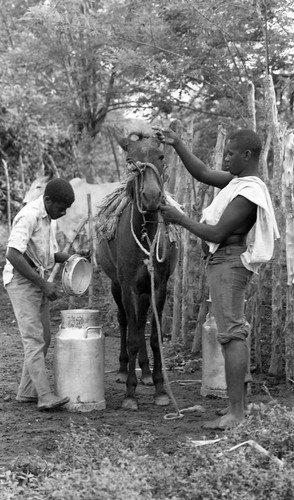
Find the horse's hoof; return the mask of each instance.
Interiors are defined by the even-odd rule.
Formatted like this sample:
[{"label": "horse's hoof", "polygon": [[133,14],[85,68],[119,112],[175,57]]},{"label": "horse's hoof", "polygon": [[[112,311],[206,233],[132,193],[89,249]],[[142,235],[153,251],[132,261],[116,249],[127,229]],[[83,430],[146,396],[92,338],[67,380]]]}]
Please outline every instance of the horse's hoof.
[{"label": "horse's hoof", "polygon": [[155,396],[154,400],[156,405],[159,406],[165,406],[169,405],[169,398],[167,394],[162,394]]},{"label": "horse's hoof", "polygon": [[128,397],[124,399],[122,403],[122,408],[125,409],[132,410],[136,410],[138,409],[138,405],[136,400],[135,399],[135,398]]},{"label": "horse's hoof", "polygon": [[126,384],[127,378],[127,374],[122,372],[119,372],[117,373],[116,382],[121,383],[122,383]]},{"label": "horse's hoof", "polygon": [[142,385],[149,386],[153,386],[154,384],[153,385],[153,380],[152,375],[143,376],[142,374],[141,381]]}]

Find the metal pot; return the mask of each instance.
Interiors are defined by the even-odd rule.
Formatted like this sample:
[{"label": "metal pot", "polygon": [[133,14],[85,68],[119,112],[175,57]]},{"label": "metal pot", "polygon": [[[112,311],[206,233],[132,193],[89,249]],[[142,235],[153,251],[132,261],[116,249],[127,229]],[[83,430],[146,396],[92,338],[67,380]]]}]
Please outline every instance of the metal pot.
[{"label": "metal pot", "polygon": [[91,283],[93,272],[92,266],[89,261],[85,258],[78,255],[72,255],[66,262],[64,265],[62,275],[62,283],[64,291],[68,295],[81,295],[85,293]]}]

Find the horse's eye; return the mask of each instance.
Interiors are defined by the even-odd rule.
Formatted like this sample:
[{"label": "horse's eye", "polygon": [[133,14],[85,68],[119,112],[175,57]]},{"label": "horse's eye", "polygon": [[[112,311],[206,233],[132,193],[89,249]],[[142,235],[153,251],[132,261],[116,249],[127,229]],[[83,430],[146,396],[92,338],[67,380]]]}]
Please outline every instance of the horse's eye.
[{"label": "horse's eye", "polygon": [[160,161],[163,161],[164,159],[164,155],[160,155],[159,158]]}]

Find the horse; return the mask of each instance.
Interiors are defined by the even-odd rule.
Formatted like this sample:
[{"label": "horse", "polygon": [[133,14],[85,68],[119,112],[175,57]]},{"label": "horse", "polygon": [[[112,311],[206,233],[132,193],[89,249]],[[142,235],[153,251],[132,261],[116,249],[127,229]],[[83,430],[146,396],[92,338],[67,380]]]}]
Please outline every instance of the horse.
[{"label": "horse", "polygon": [[[137,380],[136,371],[137,356],[141,372],[141,380],[144,385],[155,385],[155,405],[164,406],[169,404],[169,398],[164,389],[164,382],[160,349],[161,326],[162,314],[166,298],[168,281],[176,266],[178,254],[177,241],[170,241],[159,207],[164,201],[164,177],[165,173],[164,154],[156,137],[141,137],[135,142],[130,137],[119,143],[127,153],[126,160],[128,169],[132,170],[133,174],[126,184],[127,201],[118,219],[115,238],[107,239],[97,232],[97,260],[111,281],[111,291],[117,306],[117,316],[120,332],[120,347],[118,381],[126,384],[126,394],[122,402],[122,409],[138,410],[136,395]],[[153,370],[151,375],[145,339],[145,327],[151,303],[155,306],[152,310],[150,343],[153,354]]]}]

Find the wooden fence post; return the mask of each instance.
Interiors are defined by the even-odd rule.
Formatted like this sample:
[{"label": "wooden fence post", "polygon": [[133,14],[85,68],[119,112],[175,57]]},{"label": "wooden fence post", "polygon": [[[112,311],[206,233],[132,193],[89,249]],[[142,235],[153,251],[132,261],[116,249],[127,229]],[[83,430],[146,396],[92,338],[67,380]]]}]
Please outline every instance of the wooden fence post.
[{"label": "wooden fence post", "polygon": [[[172,341],[174,342],[180,338],[186,344],[190,321],[193,315],[193,290],[194,284],[190,274],[191,263],[190,259],[191,249],[191,234],[187,231],[181,229],[180,253],[178,263],[173,276],[173,306]],[[191,176],[183,166],[179,167],[180,160],[178,156],[173,157],[169,155],[169,165],[172,159],[173,167],[170,174],[170,180],[169,185],[177,201],[184,206],[184,210],[187,215],[191,215],[192,205],[193,180]],[[176,120],[170,124],[170,128],[176,131],[178,135],[183,135],[182,125],[180,121]],[[191,122],[187,137],[187,141],[192,149],[193,135],[193,122]]]},{"label": "wooden fence post", "polygon": [[[94,272],[94,230],[93,219],[92,208],[91,195],[89,192],[87,195],[88,210],[88,214],[89,236],[89,245],[90,249],[91,261],[92,272]],[[93,283],[94,275],[92,275],[92,279],[88,290],[88,306],[90,309],[93,305]]]},{"label": "wooden fence post", "polygon": [[[181,318],[182,310],[181,312],[182,302],[181,298],[182,296],[182,249],[182,242],[180,242],[180,249],[178,263],[174,272],[173,279],[173,298],[172,329],[171,338],[173,342],[177,341],[179,339],[181,330]],[[182,205],[182,188],[183,184],[182,177],[184,167],[179,167],[180,162],[179,158],[174,151],[173,171],[175,171],[174,188],[174,195],[176,200]],[[170,128],[172,128],[178,135],[182,135],[182,125],[179,120],[175,120],[170,124]]]},{"label": "wooden fence post", "polygon": [[[181,318],[181,337],[185,345],[188,341],[189,326],[193,317],[193,308],[194,304],[193,295],[193,290],[195,286],[194,278],[195,274],[195,263],[191,266],[192,255],[193,247],[193,239],[191,233],[184,229],[182,232],[182,284],[181,286],[182,290],[181,309],[182,313]],[[192,197],[193,191],[193,178],[185,169],[182,178],[182,203],[186,214],[191,217],[192,213],[192,205],[193,201]],[[186,139],[188,146],[191,150],[193,146],[193,119],[192,119],[189,126]]]},{"label": "wooden fence post", "polygon": [[[208,289],[206,281],[206,270],[204,261],[200,262],[199,279],[199,297],[200,303],[194,336],[192,346],[192,352],[196,353],[201,350],[202,334],[202,326],[206,318],[207,310]],[[226,132],[222,124],[218,128],[218,132],[216,144],[212,157],[212,168],[216,170],[221,170],[223,161],[223,156],[226,138]],[[206,192],[202,202],[201,211],[209,205],[219,190],[216,187]],[[200,195],[200,190],[202,190],[202,185],[197,182],[196,192],[196,196]],[[199,248],[202,240],[198,239]],[[201,214],[199,210],[198,216],[200,219]]]},{"label": "wooden fence post", "polygon": [[11,194],[10,183],[8,167],[7,162],[4,160],[2,160],[3,165],[4,169],[6,182],[7,192],[7,214],[8,224],[9,234],[10,234],[12,222],[11,219]]},{"label": "wooden fence post", "polygon": [[283,298],[284,294],[283,277],[282,269],[283,255],[285,247],[283,242],[285,216],[283,212],[281,201],[282,170],[284,146],[285,126],[279,123],[278,118],[275,96],[275,91],[273,81],[271,75],[266,75],[265,80],[265,99],[268,118],[272,133],[274,158],[273,171],[273,176],[271,188],[271,194],[278,227],[281,234],[280,240],[276,240],[274,256],[272,260],[272,328],[271,351],[271,359],[269,373],[278,377],[282,376],[284,369],[284,350],[283,327]]},{"label": "wooden fence post", "polygon": [[23,159],[22,155],[22,151],[20,151],[19,156],[20,175],[21,184],[22,188],[22,194],[24,198],[26,188],[25,184],[24,171]]},{"label": "wooden fence post", "polygon": [[286,316],[283,334],[285,339],[285,365],[286,383],[290,382],[294,382],[294,299],[294,219],[293,215],[294,211],[293,187],[294,179],[294,131],[287,133],[285,144],[285,152],[283,168],[283,179],[286,220],[285,242],[286,246],[287,280]]},{"label": "wooden fence post", "polygon": [[249,124],[251,129],[255,131],[256,131],[256,116],[255,95],[255,89],[254,84],[250,81],[248,82],[247,91],[247,103],[249,119]]}]

